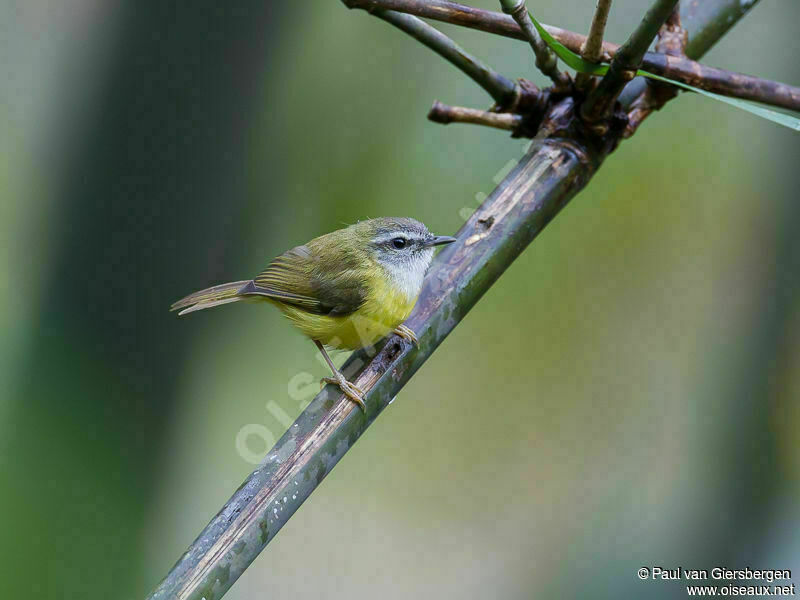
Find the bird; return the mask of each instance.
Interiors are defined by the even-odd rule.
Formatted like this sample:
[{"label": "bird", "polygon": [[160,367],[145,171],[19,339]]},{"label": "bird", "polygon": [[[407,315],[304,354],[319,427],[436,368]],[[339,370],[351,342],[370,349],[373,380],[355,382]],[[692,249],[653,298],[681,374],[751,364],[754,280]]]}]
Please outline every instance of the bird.
[{"label": "bird", "polygon": [[245,301],[267,303],[276,306],[298,330],[313,341],[332,372],[332,377],[325,377],[320,382],[337,385],[345,395],[365,411],[364,392],[346,379],[332,361],[326,349],[354,350],[373,345],[392,331],[416,345],[416,334],[403,323],[410,314],[421,291],[425,275],[432,261],[436,247],[457,241],[455,237],[434,235],[419,220],[403,217],[380,217],[361,221],[315,238],[278,256],[255,278],[221,284],[192,293],[172,304],[171,309],[181,315],[226,304]]}]

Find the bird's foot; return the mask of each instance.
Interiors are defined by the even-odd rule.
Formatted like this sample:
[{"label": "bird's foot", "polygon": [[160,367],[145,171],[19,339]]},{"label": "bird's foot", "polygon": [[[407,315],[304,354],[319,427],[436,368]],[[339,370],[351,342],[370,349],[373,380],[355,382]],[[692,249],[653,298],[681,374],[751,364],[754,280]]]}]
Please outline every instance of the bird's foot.
[{"label": "bird's foot", "polygon": [[358,387],[348,381],[342,374],[337,372],[334,377],[326,377],[321,379],[323,386],[328,383],[337,385],[340,389],[349,399],[353,401],[366,413],[366,407],[364,399],[364,392]]},{"label": "bird's foot", "polygon": [[396,334],[402,338],[407,340],[414,345],[418,345],[418,339],[414,331],[405,325],[401,324],[392,331]]}]

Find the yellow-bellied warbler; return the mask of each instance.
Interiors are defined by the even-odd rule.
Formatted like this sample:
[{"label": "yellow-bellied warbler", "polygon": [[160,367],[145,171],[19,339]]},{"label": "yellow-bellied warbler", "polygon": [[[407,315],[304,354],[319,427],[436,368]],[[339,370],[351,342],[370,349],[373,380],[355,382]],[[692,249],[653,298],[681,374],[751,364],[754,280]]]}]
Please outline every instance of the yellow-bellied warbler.
[{"label": "yellow-bellied warbler", "polygon": [[415,333],[401,324],[409,315],[419,295],[425,274],[432,261],[435,246],[455,242],[455,237],[435,236],[420,222],[410,218],[377,218],[364,221],[313,239],[278,256],[254,279],[222,284],[196,292],[174,303],[171,308],[183,314],[237,301],[261,301],[276,305],[300,331],[314,341],[334,374],[322,381],[340,386],[343,393],[365,410],[363,391],[348,381],[330,359],[325,347],[353,350],[372,345],[392,331],[416,343]]}]

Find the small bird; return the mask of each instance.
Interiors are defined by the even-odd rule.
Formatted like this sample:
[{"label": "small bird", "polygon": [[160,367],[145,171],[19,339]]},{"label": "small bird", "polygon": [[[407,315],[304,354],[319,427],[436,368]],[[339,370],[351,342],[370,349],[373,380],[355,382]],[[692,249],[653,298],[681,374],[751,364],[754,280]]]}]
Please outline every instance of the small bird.
[{"label": "small bird", "polygon": [[325,348],[354,350],[373,345],[392,331],[416,344],[415,332],[402,324],[409,315],[420,293],[425,274],[431,263],[435,247],[457,241],[454,237],[433,235],[422,222],[409,218],[376,218],[363,221],[313,239],[278,256],[254,279],[222,284],[196,292],[174,303],[170,310],[180,310],[180,315],[233,302],[260,301],[276,305],[298,329],[315,343],[333,373],[333,377],[323,378],[323,382],[338,385],[345,395],[365,410],[364,392],[346,379],[333,363]]}]

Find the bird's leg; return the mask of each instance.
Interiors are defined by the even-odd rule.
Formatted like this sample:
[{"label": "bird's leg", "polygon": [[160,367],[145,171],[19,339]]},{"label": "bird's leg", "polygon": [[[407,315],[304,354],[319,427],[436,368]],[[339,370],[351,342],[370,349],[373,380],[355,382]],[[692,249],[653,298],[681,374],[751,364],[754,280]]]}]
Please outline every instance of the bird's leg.
[{"label": "bird's leg", "polygon": [[322,378],[320,382],[337,385],[346,396],[357,404],[366,413],[366,406],[364,400],[364,392],[354,384],[350,383],[336,367],[329,356],[322,343],[315,339],[314,342],[322,354],[326,362],[332,371],[334,376]]},{"label": "bird's leg", "polygon": [[408,340],[414,345],[418,345],[418,340],[415,332],[408,327],[403,324],[401,324],[394,329],[393,332],[404,339]]}]

